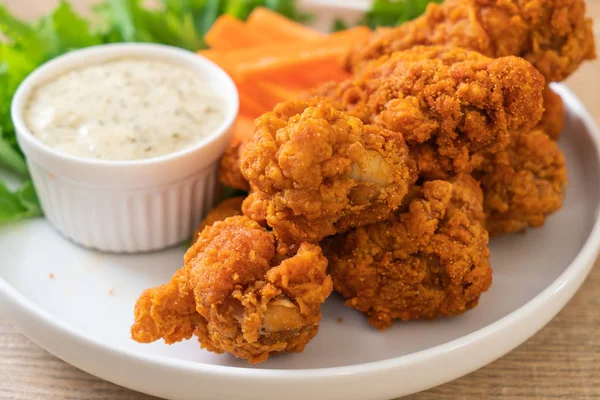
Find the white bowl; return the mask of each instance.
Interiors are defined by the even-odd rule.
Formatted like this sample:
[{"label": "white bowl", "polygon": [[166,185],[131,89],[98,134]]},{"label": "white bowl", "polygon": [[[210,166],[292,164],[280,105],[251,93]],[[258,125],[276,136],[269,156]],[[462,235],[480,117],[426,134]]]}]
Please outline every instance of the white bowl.
[{"label": "white bowl", "polygon": [[[136,252],[156,250],[177,244],[191,237],[193,230],[213,204],[218,160],[231,140],[231,129],[237,115],[239,105],[237,89],[230,77],[216,64],[191,52],[167,46],[151,44],[112,44],[92,47],[69,53],[44,64],[23,81],[14,97],[11,110],[19,144],[26,156],[33,181],[46,217],[57,230],[75,242],[84,246],[110,252]],[[67,71],[113,59],[137,57],[165,60],[182,64],[197,71],[200,77],[224,98],[224,120],[212,133],[191,147],[159,157],[129,161],[108,161],[78,157],[60,152],[44,144],[31,133],[23,119],[23,110],[32,90],[42,83]]]}]

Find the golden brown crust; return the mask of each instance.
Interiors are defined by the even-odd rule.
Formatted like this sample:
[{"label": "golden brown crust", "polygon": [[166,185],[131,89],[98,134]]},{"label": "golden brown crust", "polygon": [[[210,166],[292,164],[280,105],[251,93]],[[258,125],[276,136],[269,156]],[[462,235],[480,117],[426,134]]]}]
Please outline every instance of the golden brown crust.
[{"label": "golden brown crust", "polygon": [[243,216],[244,215],[257,222],[263,226],[267,226],[267,211],[268,201],[257,194],[252,191],[244,201],[242,205]]},{"label": "golden brown crust", "polygon": [[271,354],[286,351],[302,351],[305,345],[316,335],[321,317],[320,306],[332,291],[332,282],[326,272],[327,262],[319,246],[302,242],[295,254],[286,256],[279,251],[275,236],[257,223],[244,216],[234,216],[207,226],[194,244],[185,254],[185,266],[175,274],[170,283],[144,292],[136,305],[136,321],[132,329],[133,338],[138,341],[149,342],[163,338],[168,343],[189,338],[193,332],[197,336],[202,348],[218,353],[226,352],[254,363],[266,361]]},{"label": "golden brown crust", "polygon": [[241,196],[234,197],[224,200],[212,209],[206,216],[197,228],[193,236],[193,241],[195,242],[200,234],[206,226],[212,225],[214,223],[225,219],[232,216],[242,215],[242,204],[245,198]]},{"label": "golden brown crust", "polygon": [[453,183],[442,181],[427,181],[419,191],[412,194],[410,202],[392,220],[358,228],[345,234],[326,239],[323,243],[325,253],[330,262],[330,270],[336,290],[346,298],[346,305],[367,314],[370,324],[380,329],[388,328],[394,319],[408,320],[460,314],[476,306],[481,293],[489,288],[492,278],[492,270],[489,264],[488,235],[483,225],[482,193],[476,181],[466,174],[458,178]]},{"label": "golden brown crust", "polygon": [[585,0],[446,0],[440,5],[430,4],[423,16],[396,28],[381,28],[376,31],[368,42],[356,46],[348,58],[348,68],[357,71],[364,67],[371,60],[419,45],[450,45],[476,51],[493,58],[513,55],[527,59],[542,73],[548,82],[563,80],[573,72],[583,61],[595,58],[595,48],[592,30],[592,20],[585,17]]},{"label": "golden brown crust", "polygon": [[242,143],[237,143],[228,148],[223,155],[220,161],[218,176],[221,183],[227,186],[233,187],[233,188],[245,191],[249,191],[249,184],[242,174],[240,168],[240,158],[244,147]]},{"label": "golden brown crust", "polygon": [[544,111],[543,115],[536,128],[545,132],[552,140],[558,140],[559,137],[564,125],[565,115],[565,111],[563,102],[560,96],[556,93],[548,86],[546,86],[543,93]]},{"label": "golden brown crust", "polygon": [[484,207],[487,217],[486,225],[491,235],[496,235],[521,231],[528,227],[539,227],[543,225],[546,217],[561,208],[567,183],[567,172],[564,157],[556,142],[552,140],[541,130],[536,130],[524,134],[516,135],[508,149],[487,160],[482,169],[478,174],[485,195]]},{"label": "golden brown crust", "polygon": [[325,237],[351,228],[387,218],[393,209],[397,208],[416,178],[414,163],[408,154],[408,150],[401,135],[381,128],[365,125],[358,119],[347,115],[327,105],[312,106],[310,101],[281,102],[273,112],[265,114],[256,120],[256,130],[253,139],[247,144],[241,160],[242,171],[256,194],[252,202],[263,201],[262,205],[253,204],[255,208],[266,214],[266,220],[279,239],[293,247],[303,241],[317,242]]},{"label": "golden brown crust", "polygon": [[134,311],[135,321],[131,329],[132,338],[136,341],[142,343],[149,343],[162,338],[168,345],[191,337],[197,325],[202,322],[202,317],[196,313],[194,297],[192,292],[187,284],[185,269],[182,268],[175,273],[168,284],[145,290],[136,303]]},{"label": "golden brown crust", "polygon": [[313,95],[331,98],[342,109],[368,123],[379,125],[403,135],[412,153],[417,159],[421,177],[428,179],[447,179],[457,174],[469,172],[480,165],[484,158],[508,146],[511,131],[529,131],[538,123],[543,111],[542,92],[545,80],[528,62],[516,57],[507,57],[491,59],[472,51],[455,48],[432,46],[414,48],[382,57],[370,64],[351,79],[336,86],[327,85],[315,91]]}]

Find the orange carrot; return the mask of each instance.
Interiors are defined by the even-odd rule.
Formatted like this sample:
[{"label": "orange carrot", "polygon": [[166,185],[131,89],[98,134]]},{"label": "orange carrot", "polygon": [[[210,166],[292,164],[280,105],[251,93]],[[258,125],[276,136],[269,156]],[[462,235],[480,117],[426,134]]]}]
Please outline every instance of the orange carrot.
[{"label": "orange carrot", "polygon": [[259,102],[251,95],[250,95],[245,91],[239,89],[240,109],[240,114],[244,115],[250,118],[256,118],[261,115],[269,109]]},{"label": "orange carrot", "polygon": [[295,43],[277,44],[257,47],[241,50],[235,50],[227,54],[224,58],[224,62],[233,69],[232,73],[235,78],[241,81],[260,78],[266,79],[273,74],[290,69],[309,71],[327,62],[338,61],[345,55],[350,47],[357,42],[367,38],[371,30],[365,27],[360,27],[337,33],[322,39]]},{"label": "orange carrot", "polygon": [[201,50],[197,52],[197,54],[206,58],[212,61],[224,69],[231,75],[233,69],[228,66],[228,62],[227,57],[225,52],[218,50],[211,49],[209,50]]},{"label": "orange carrot", "polygon": [[322,63],[316,64],[315,69],[308,72],[305,70],[300,73],[304,80],[311,87],[317,84],[329,81],[333,81],[340,82],[350,78],[351,74],[346,71],[342,66],[339,59],[335,59]]},{"label": "orange carrot", "polygon": [[294,93],[296,97],[302,92],[309,88],[314,86],[315,78],[305,71],[300,75],[294,75],[282,73],[277,74],[261,80],[257,80],[257,82],[266,82],[286,89]]},{"label": "orange carrot", "polygon": [[357,27],[348,30],[335,33],[317,40],[291,43],[273,43],[266,45],[254,46],[226,51],[216,49],[198,51],[198,54],[210,59],[218,63],[243,63],[246,61],[254,61],[264,58],[279,57],[294,54],[299,51],[308,51],[314,48],[316,53],[323,48],[330,46],[342,45],[351,45],[368,37],[371,31],[366,27]]},{"label": "orange carrot", "polygon": [[224,14],[218,18],[204,37],[206,43],[212,48],[220,50],[226,50],[271,43],[273,42],[267,34],[263,33],[258,30],[250,28],[241,21],[227,14]]},{"label": "orange carrot", "polygon": [[[198,54],[211,60],[219,65],[235,78],[241,81],[246,79],[250,76],[264,80],[281,82],[288,80],[299,83],[305,81],[304,75],[309,77],[314,76],[318,82],[324,80],[341,80],[347,76],[340,68],[335,68],[339,61],[350,45],[367,37],[371,31],[365,27],[358,27],[345,31],[339,32],[318,40],[281,44],[273,44],[226,51],[212,49],[199,51]],[[311,77],[304,86],[314,84],[315,79]],[[325,73],[334,75],[330,77],[317,78]]]},{"label": "orange carrot", "polygon": [[285,42],[307,40],[323,38],[325,35],[319,32],[289,19],[280,14],[263,7],[258,7],[250,15],[247,21],[247,25],[264,34],[267,34],[271,37]]},{"label": "orange carrot", "polygon": [[253,83],[259,88],[259,89],[268,94],[271,99],[276,99],[276,103],[272,104],[271,108],[279,102],[287,100],[292,100],[298,97],[301,91],[290,86],[286,87],[282,85],[271,82],[263,81],[257,81]]},{"label": "orange carrot", "polygon": [[368,38],[371,32],[369,28],[361,26],[334,33],[317,40],[288,43],[277,43],[233,50],[228,52],[220,52],[216,53],[224,56],[231,60],[235,60],[242,63],[248,60],[252,61],[266,57],[278,57],[282,52],[286,55],[290,54],[294,54],[300,51],[307,51],[314,48],[316,53],[324,48],[341,44],[346,45],[353,45],[357,42]]},{"label": "orange carrot", "polygon": [[237,119],[233,128],[233,135],[232,144],[236,144],[240,142],[244,143],[248,141],[252,138],[254,130],[254,119],[243,115],[239,115]]},{"label": "orange carrot", "polygon": [[[341,81],[348,78],[348,73],[341,67],[340,60],[350,46],[368,37],[370,30],[365,27],[354,28],[327,36],[314,35],[315,32],[267,10],[257,11],[250,23],[246,24],[229,16],[220,17],[207,36],[207,41],[214,49],[201,51],[197,53],[218,64],[234,78],[240,94],[240,122],[236,123],[236,137],[248,137],[238,131],[251,131],[250,126],[253,119],[270,110],[279,102],[299,97],[305,90],[327,81]],[[285,37],[286,43],[278,43],[268,38],[258,28],[266,25],[279,29],[278,39]]]},{"label": "orange carrot", "polygon": [[350,74],[340,65],[339,60],[333,60],[323,61],[319,60],[311,65],[307,63],[297,67],[291,67],[272,72],[267,76],[262,76],[258,73],[254,78],[260,81],[267,81],[273,84],[295,91],[296,95],[308,89],[328,81],[342,82],[350,77]]},{"label": "orange carrot", "polygon": [[277,78],[279,74],[291,79],[297,79],[307,84],[305,77],[310,77],[315,72],[322,70],[324,65],[331,65],[331,60],[336,61],[346,53],[349,48],[349,44],[336,44],[335,46],[331,45],[324,47],[315,47],[310,49],[300,50],[292,54],[285,54],[281,53],[276,56],[266,57],[256,60],[249,61],[233,66],[232,75],[238,80],[243,82],[247,80]]},{"label": "orange carrot", "polygon": [[246,95],[252,98],[256,104],[260,106],[262,110],[261,114],[272,109],[274,105],[286,98],[281,97],[279,93],[275,93],[260,85],[256,80],[252,82],[236,83],[239,92],[242,92]]}]

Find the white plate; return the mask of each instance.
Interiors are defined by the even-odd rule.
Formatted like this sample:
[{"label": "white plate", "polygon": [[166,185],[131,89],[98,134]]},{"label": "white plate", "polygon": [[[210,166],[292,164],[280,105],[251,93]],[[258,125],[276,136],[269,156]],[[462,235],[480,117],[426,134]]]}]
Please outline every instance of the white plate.
[{"label": "white plate", "polygon": [[[325,303],[320,333],[301,354],[288,354],[272,358],[266,363],[253,366],[227,355],[215,355],[199,349],[196,340],[167,346],[162,343],[143,345],[134,342],[128,337],[134,303],[142,289],[164,283],[181,264],[184,247],[138,256],[109,255],[84,250],[63,239],[41,219],[0,227],[0,312],[13,321],[32,340],[67,362],[104,379],[135,390],[171,399],[216,398],[257,399],[381,399],[397,397],[432,387],[464,375],[494,360],[523,342],[551,319],[573,295],[587,275],[597,256],[600,240],[600,226],[597,220],[597,208],[600,203],[600,133],[582,105],[565,87],[558,85],[557,89],[565,101],[567,113],[566,128],[560,143],[568,162],[570,183],[564,208],[550,218],[544,228],[496,240],[492,245],[493,287],[482,298],[479,306],[461,317],[425,322],[398,323],[383,333],[369,327],[362,315],[343,306],[341,299],[334,295]],[[340,11],[321,3],[316,24],[324,29]],[[354,0],[343,16],[355,19],[364,7],[364,0]]]},{"label": "white plate", "polygon": [[134,302],[143,289],[166,282],[182,262],[184,247],[138,256],[100,254],[80,248],[60,236],[42,219],[1,227],[0,232],[0,311],[17,325],[31,339],[60,358],[90,373],[117,384],[158,396],[175,399],[210,398],[279,399],[284,392],[286,399],[384,399],[412,393],[449,381],[483,366],[519,345],[549,321],[573,295],[588,273],[598,253],[600,238],[597,209],[600,202],[599,153],[600,134],[582,105],[564,86],[555,86],[563,97],[567,111],[566,128],[560,143],[568,161],[570,182],[564,208],[549,219],[544,228],[500,239],[492,243],[493,287],[482,297],[480,306],[460,317],[426,322],[398,323],[383,333],[369,327],[363,315],[343,306],[341,299],[334,295],[325,304],[320,332],[303,353],[278,356],[255,367],[227,355],[215,355],[200,349],[195,340],[170,346],[159,343],[144,345],[133,342],[128,336]]}]

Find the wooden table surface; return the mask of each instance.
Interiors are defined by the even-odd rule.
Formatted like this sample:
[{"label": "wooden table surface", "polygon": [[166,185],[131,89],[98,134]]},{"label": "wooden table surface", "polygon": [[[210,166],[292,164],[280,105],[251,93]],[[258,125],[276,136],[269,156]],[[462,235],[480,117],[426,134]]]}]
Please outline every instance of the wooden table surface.
[{"label": "wooden table surface", "polygon": [[[462,378],[433,389],[408,397],[413,400],[444,399],[529,399],[561,398],[570,399],[600,399],[600,269],[597,265],[580,290],[562,312],[544,328],[525,343],[507,355],[487,366]],[[137,400],[153,398],[103,381],[63,362],[31,342],[6,320],[0,317],[0,399],[34,399]],[[585,64],[567,83],[587,106],[600,125],[600,103],[597,98],[600,91],[600,61]],[[1,0],[12,10],[25,17],[34,17],[52,8],[58,0]],[[596,41],[600,44],[600,0],[589,0],[588,12],[595,20]],[[79,9],[84,10],[96,0],[71,0]]]}]

